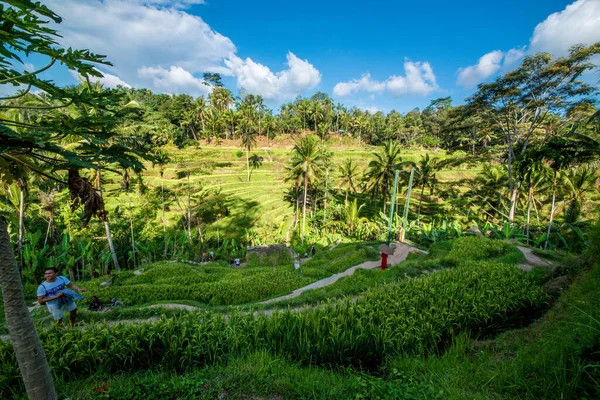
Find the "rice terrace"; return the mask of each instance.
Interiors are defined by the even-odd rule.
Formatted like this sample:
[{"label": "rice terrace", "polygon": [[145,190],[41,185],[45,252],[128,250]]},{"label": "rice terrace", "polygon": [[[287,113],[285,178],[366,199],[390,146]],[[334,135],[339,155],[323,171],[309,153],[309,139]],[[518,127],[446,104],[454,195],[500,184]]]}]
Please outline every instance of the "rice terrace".
[{"label": "rice terrace", "polygon": [[487,5],[433,1],[426,6],[404,2],[259,2],[183,0],[5,0],[0,2],[0,269],[0,399],[599,399],[600,391],[600,3],[596,0],[549,0],[540,5],[506,0]]}]

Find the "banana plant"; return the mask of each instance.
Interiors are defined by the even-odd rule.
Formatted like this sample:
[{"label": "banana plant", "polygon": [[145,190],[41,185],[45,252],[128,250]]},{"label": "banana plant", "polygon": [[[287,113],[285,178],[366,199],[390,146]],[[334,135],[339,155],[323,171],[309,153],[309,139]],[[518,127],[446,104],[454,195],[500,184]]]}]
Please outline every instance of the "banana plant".
[{"label": "banana plant", "polygon": [[27,239],[23,249],[24,261],[29,268],[24,268],[23,275],[26,281],[34,282],[37,283],[37,277],[38,267],[42,264],[44,264],[45,259],[45,255],[49,248],[45,247],[37,249],[39,243],[42,236],[42,231],[35,231],[37,232],[27,234]]},{"label": "banana plant", "polygon": [[74,280],[75,278],[73,269],[75,265],[76,259],[72,253],[72,249],[70,237],[68,233],[65,233],[62,238],[60,245],[59,251],[59,255],[58,259],[60,264],[68,270],[70,280]]},{"label": "banana plant", "polygon": [[84,276],[83,275],[86,269],[86,261],[87,263],[87,268],[90,279],[94,279],[93,268],[91,261],[93,258],[93,242],[88,239],[82,239],[77,244],[77,248],[79,255],[77,261],[81,261],[81,272],[80,276]]}]

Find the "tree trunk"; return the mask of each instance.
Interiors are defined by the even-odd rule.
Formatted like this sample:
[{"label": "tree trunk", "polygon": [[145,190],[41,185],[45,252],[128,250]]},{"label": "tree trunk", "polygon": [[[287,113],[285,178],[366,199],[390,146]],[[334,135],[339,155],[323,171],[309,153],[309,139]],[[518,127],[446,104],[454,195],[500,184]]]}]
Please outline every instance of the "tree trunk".
[{"label": "tree trunk", "polygon": [[92,264],[90,263],[88,263],[88,272],[90,279],[94,279],[94,272],[92,266]]},{"label": "tree trunk", "polygon": [[23,186],[19,184],[18,186],[20,195],[19,200],[19,223],[18,240],[19,266],[22,273],[24,266],[24,261],[23,248],[24,240],[23,242],[24,230],[24,190]]},{"label": "tree trunk", "polygon": [[45,237],[44,243],[44,247],[46,247],[48,238],[49,236],[50,231],[52,222],[52,217],[50,217],[48,221],[48,225],[47,230]]},{"label": "tree trunk", "polygon": [[556,186],[557,174],[555,173],[553,186],[553,190],[552,203],[551,210],[548,227],[546,240],[545,242],[544,249],[547,249],[549,242],[550,235],[553,222],[553,218],[555,209],[556,189]]},{"label": "tree trunk", "polygon": [[298,225],[299,213],[299,188],[297,184],[296,185],[296,208],[295,213],[294,230],[296,230]]},{"label": "tree trunk", "polygon": [[187,223],[188,237],[190,245],[191,246],[192,245],[191,228],[191,201],[190,180],[189,163],[188,166],[188,172],[187,177],[188,187],[188,191],[187,212],[187,219],[188,219]]},{"label": "tree trunk", "polygon": [[420,219],[421,206],[423,197],[424,189],[425,184],[422,184],[422,188],[419,201],[418,210],[417,224],[419,223]]},{"label": "tree trunk", "polygon": [[349,190],[347,187],[346,192],[345,199],[345,203],[349,202],[348,201],[348,194]]},{"label": "tree trunk", "polygon": [[130,197],[130,193],[128,190],[128,200],[130,225],[131,236],[131,240],[133,255],[133,259],[134,269],[137,268],[136,261],[136,249],[134,235],[133,220],[132,215],[131,202]]},{"label": "tree trunk", "polygon": [[7,229],[5,221],[0,217],[0,278],[0,287],[2,291],[6,321],[19,367],[29,399],[34,400],[52,400],[57,398],[54,387],[52,375],[43,349],[25,303],[22,284]]},{"label": "tree trunk", "polygon": [[[108,246],[111,253],[113,264],[116,271],[119,271],[120,269],[116,252],[114,246],[107,216],[105,216],[103,220],[105,228]],[[102,197],[101,181],[100,170],[97,170],[96,184],[100,197]]]},{"label": "tree trunk", "polygon": [[250,175],[249,158],[249,148],[246,148],[246,156],[247,166],[248,182],[250,182]]},{"label": "tree trunk", "polygon": [[530,185],[529,190],[529,192],[527,206],[526,228],[526,234],[527,242],[526,242],[529,246],[530,239],[530,235],[529,237],[530,231],[530,213],[531,209],[532,193],[532,189]]},{"label": "tree trunk", "polygon": [[164,253],[164,258],[166,258],[167,252],[167,240],[166,231],[165,210],[164,188],[164,186],[163,175],[161,172],[161,195],[162,215],[163,231]]},{"label": "tree trunk", "polygon": [[508,146],[509,146],[508,151],[508,158],[507,169],[509,181],[509,189],[510,205],[509,209],[508,222],[512,225],[514,219],[516,204],[517,189],[518,185],[512,172],[512,157],[513,155],[512,142],[509,141]]},{"label": "tree trunk", "polygon": [[308,175],[305,174],[304,181],[304,186],[303,211],[303,215],[302,234],[302,238],[301,242],[303,246],[304,243],[305,230],[306,212],[307,195],[308,179]]},{"label": "tree trunk", "polygon": [[327,227],[326,223],[327,219],[326,220],[327,204],[327,198],[328,178],[328,168],[326,171],[325,187],[324,200],[324,214],[323,218],[324,230],[326,234],[327,232]]}]

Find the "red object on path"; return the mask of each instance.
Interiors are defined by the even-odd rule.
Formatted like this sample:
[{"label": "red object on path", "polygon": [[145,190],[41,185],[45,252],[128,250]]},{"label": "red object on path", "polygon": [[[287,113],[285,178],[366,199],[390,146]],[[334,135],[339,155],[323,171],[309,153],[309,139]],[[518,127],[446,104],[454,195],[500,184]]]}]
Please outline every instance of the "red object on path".
[{"label": "red object on path", "polygon": [[388,255],[384,253],[381,253],[381,270],[385,270],[387,267],[387,261]]}]

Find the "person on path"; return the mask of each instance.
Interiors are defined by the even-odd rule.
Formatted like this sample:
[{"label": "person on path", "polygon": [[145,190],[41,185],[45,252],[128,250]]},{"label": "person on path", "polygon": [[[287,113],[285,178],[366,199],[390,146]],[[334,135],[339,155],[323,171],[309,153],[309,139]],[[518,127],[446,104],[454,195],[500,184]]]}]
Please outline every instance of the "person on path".
[{"label": "person on path", "polygon": [[103,311],[103,305],[101,301],[96,297],[98,296],[92,296],[89,308],[90,311]]},{"label": "person on path", "polygon": [[316,250],[314,244],[313,244],[311,248],[311,252],[312,256],[314,256],[316,252]]},{"label": "person on path", "polygon": [[46,304],[50,313],[59,326],[63,326],[62,320],[64,316],[63,310],[70,313],[70,323],[73,327],[76,322],[76,313],[77,307],[73,299],[69,296],[65,296],[63,292],[66,287],[77,291],[81,293],[87,292],[87,289],[80,288],[72,283],[64,276],[58,276],[58,269],[54,267],[49,267],[44,270],[45,282],[40,285],[37,290],[38,301],[40,305]]},{"label": "person on path", "polygon": [[120,301],[115,298],[114,297],[111,301],[114,308],[123,308],[124,306],[124,304]]},{"label": "person on path", "polygon": [[207,252],[203,251],[202,256],[202,262],[206,262],[206,253]]},{"label": "person on path", "polygon": [[235,264],[238,268],[240,265],[240,259],[239,257],[235,259]]},{"label": "person on path", "polygon": [[210,251],[210,260],[213,261],[214,261],[214,252],[212,251]]}]

